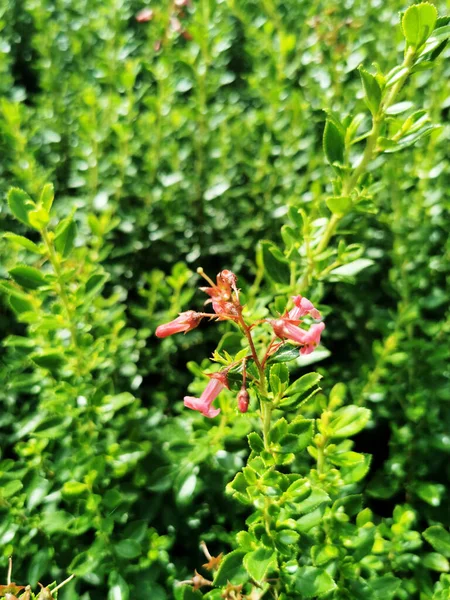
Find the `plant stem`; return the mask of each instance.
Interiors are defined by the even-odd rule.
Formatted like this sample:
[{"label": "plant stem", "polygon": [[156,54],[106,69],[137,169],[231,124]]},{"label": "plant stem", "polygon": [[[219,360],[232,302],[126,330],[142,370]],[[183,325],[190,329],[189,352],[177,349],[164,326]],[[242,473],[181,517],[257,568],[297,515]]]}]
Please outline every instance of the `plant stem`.
[{"label": "plant stem", "polygon": [[72,580],[75,576],[73,573],[71,576],[70,576],[65,580],[57,586],[52,590],[51,589],[52,594],[56,591],[60,589]]},{"label": "plant stem", "polygon": [[65,310],[73,346],[77,356],[78,370],[81,374],[81,366],[83,363],[83,358],[77,340],[76,328],[74,322],[73,316],[63,282],[61,267],[60,261],[46,228],[44,228],[41,232],[48,254],[49,259],[56,276],[59,290],[59,295]]},{"label": "plant stem", "polygon": [[[317,470],[319,474],[324,474],[326,465],[325,454],[325,449],[328,444],[329,439],[326,435],[322,434],[322,439],[320,443],[321,444],[317,444]],[[329,410],[325,410],[321,417],[321,423],[324,431],[327,429],[332,412]]]},{"label": "plant stem", "polygon": [[[391,106],[409,75],[415,58],[415,49],[409,48],[406,53],[404,60],[401,66],[406,70],[400,79],[394,84],[384,100],[381,104],[378,112],[373,118],[371,132],[366,142],[366,146],[361,160],[351,175],[344,183],[342,190],[342,196],[348,196],[358,184],[361,177],[365,172],[369,164],[377,153],[376,148],[381,128],[385,119],[387,109]],[[339,223],[344,215],[333,214],[316,249],[316,256],[323,252],[327,247],[336,230]]]},{"label": "plant stem", "polygon": [[11,585],[12,575],[12,568],[13,564],[12,562],[12,558],[10,555],[8,563],[7,581],[7,585]]},{"label": "plant stem", "polygon": [[269,438],[271,425],[272,405],[270,401],[262,399],[267,397],[267,393],[265,381],[264,364],[260,360],[257,353],[251,333],[251,329],[245,322],[242,316],[239,317],[239,323],[249,343],[251,351],[252,357],[258,370],[260,378],[259,380],[260,406],[263,434],[264,445],[266,450],[270,452],[269,445],[270,447]]},{"label": "plant stem", "polygon": [[271,403],[261,400],[261,413],[263,425],[263,436],[264,446],[266,450],[270,452],[270,435],[271,423],[272,407]]}]

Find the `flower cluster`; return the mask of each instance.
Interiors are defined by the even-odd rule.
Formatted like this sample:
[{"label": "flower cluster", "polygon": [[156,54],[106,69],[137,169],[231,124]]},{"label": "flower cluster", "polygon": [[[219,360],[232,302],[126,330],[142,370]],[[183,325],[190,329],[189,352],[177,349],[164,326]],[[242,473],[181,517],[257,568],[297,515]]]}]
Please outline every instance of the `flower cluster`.
[{"label": "flower cluster", "polygon": [[[191,310],[180,313],[177,318],[168,323],[158,326],[155,333],[157,337],[164,338],[180,332],[186,333],[197,327],[203,318],[232,321],[237,325],[249,342],[249,355],[238,361],[242,366],[242,386],[237,397],[238,410],[242,413],[247,412],[250,398],[246,385],[246,361],[252,358],[261,373],[268,358],[282,345],[287,341],[298,345],[300,354],[310,354],[320,342],[321,334],[325,327],[323,322],[311,324],[308,330],[301,328],[303,316],[317,321],[321,317],[320,313],[307,298],[298,295],[293,297],[294,307],[275,319],[266,319],[261,323],[267,323],[272,327],[275,338],[266,350],[263,359],[259,359],[252,335],[252,329],[261,322],[247,324],[243,316],[244,307],[240,301],[236,275],[228,270],[220,271],[214,283],[204,272],[202,268],[197,271],[210,285],[199,288],[210,297],[204,304],[211,304],[214,313],[198,312]],[[199,412],[209,418],[217,417],[221,410],[212,406],[213,402],[224,388],[229,388],[227,377],[230,366],[221,371],[207,376],[211,378],[200,398],[188,396],[184,397],[184,405]],[[274,343],[277,337],[281,342]]]}]

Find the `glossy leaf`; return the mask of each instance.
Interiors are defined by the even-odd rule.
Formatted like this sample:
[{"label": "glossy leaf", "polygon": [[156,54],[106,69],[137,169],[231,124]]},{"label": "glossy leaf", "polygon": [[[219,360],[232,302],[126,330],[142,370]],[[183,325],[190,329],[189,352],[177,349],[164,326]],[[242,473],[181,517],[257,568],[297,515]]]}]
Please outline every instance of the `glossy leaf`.
[{"label": "glossy leaf", "polygon": [[402,27],[404,35],[408,44],[416,48],[420,47],[427,39],[431,34],[434,29],[438,14],[435,6],[427,2],[423,2],[411,6],[406,10],[402,18]]},{"label": "glossy leaf", "polygon": [[18,188],[11,188],[8,193],[7,199],[10,210],[14,217],[26,225],[30,225],[28,213],[35,208],[35,205],[26,192]]},{"label": "glossy leaf", "polygon": [[333,579],[328,572],[323,569],[314,567],[302,567],[297,572],[295,580],[295,589],[298,594],[305,598],[311,598],[324,596],[334,590],[337,586]]},{"label": "glossy leaf", "polygon": [[350,437],[358,433],[365,428],[371,417],[371,410],[364,408],[352,405],[346,406],[335,411],[330,421],[330,425],[331,437],[334,439],[340,439]]},{"label": "glossy leaf", "polygon": [[368,72],[364,68],[360,67],[359,70],[364,90],[365,97],[365,101],[372,115],[376,115],[379,109],[381,101],[382,96],[382,92],[379,84],[375,76]]},{"label": "glossy leaf", "polygon": [[245,555],[243,561],[244,566],[250,578],[259,583],[263,582],[269,572],[276,567],[276,553],[271,549],[261,547]]},{"label": "glossy leaf", "polygon": [[439,553],[443,554],[445,557],[450,558],[450,533],[441,526],[439,525],[434,525],[425,530],[423,534],[424,537],[431,546]]},{"label": "glossy leaf", "polygon": [[20,265],[13,268],[8,272],[13,279],[13,280],[24,288],[33,290],[48,284],[47,283],[45,276],[36,268],[24,265]]},{"label": "glossy leaf", "polygon": [[335,124],[329,119],[326,122],[323,137],[323,147],[325,155],[329,163],[332,165],[336,163],[341,164],[344,162],[344,153],[345,147],[344,138],[342,134]]}]

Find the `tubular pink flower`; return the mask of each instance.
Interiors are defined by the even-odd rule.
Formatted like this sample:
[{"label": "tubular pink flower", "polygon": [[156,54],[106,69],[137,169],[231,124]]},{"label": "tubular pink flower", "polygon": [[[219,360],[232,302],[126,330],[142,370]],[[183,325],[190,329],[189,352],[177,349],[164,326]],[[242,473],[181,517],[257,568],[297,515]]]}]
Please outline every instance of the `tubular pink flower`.
[{"label": "tubular pink flower", "polygon": [[219,320],[224,320],[229,319],[237,321],[240,314],[237,308],[232,302],[212,300],[212,306],[215,313],[219,316]]},{"label": "tubular pink flower", "polygon": [[200,274],[211,284],[210,287],[201,287],[200,289],[210,297],[205,304],[212,303],[213,310],[219,316],[221,320],[231,319],[237,321],[240,316],[242,308],[239,302],[239,292],[236,286],[237,278],[235,274],[229,270],[223,270],[217,275],[215,283],[200,270]]},{"label": "tubular pink flower", "polygon": [[308,331],[302,329],[298,327],[298,321],[293,321],[287,318],[279,318],[281,319],[271,320],[270,322],[276,335],[280,338],[285,340],[288,339],[302,346],[300,353],[304,355],[311,353],[320,342],[321,333],[325,327],[324,323],[313,324]]},{"label": "tubular pink flower", "polygon": [[323,322],[316,324],[312,325],[309,330],[306,334],[307,339],[306,343],[300,350],[300,354],[305,355],[312,353],[316,347],[320,342],[321,334],[325,327],[325,325]]},{"label": "tubular pink flower", "polygon": [[270,321],[273,328],[274,332],[279,338],[284,339],[288,339],[293,341],[299,344],[303,344],[307,343],[307,331],[300,329],[297,325],[297,321],[292,321],[286,318],[281,318],[274,320]]},{"label": "tubular pink flower", "polygon": [[216,417],[221,411],[212,407],[212,403],[217,397],[224,387],[228,387],[227,382],[226,375],[222,373],[216,373],[211,376],[211,379],[200,398],[190,397],[188,396],[184,397],[184,405],[189,408],[201,412],[205,417],[212,418]]},{"label": "tubular pink flower", "polygon": [[197,327],[204,316],[194,311],[190,310],[190,311],[183,312],[174,320],[168,323],[158,326],[155,332],[156,336],[160,338],[164,338],[181,332],[185,333]]},{"label": "tubular pink flower", "polygon": [[292,298],[295,304],[294,308],[289,311],[288,318],[292,320],[297,320],[304,316],[309,314],[313,319],[321,319],[321,314],[307,298],[306,298],[299,295]]}]

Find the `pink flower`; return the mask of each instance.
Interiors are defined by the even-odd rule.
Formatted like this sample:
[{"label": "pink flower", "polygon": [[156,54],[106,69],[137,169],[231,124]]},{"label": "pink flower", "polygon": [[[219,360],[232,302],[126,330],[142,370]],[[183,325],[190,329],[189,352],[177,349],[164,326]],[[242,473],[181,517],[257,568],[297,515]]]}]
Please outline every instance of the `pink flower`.
[{"label": "pink flower", "polygon": [[200,398],[190,397],[188,396],[184,397],[184,405],[187,407],[200,412],[205,416],[209,418],[215,418],[221,411],[212,407],[212,403],[217,397],[224,387],[228,387],[226,375],[222,373],[217,373],[210,375],[211,379]]},{"label": "pink flower", "polygon": [[237,278],[235,274],[228,270],[223,270],[217,275],[216,283],[204,275],[203,271],[198,271],[212,286],[199,288],[211,297],[206,303],[211,303],[215,313],[220,316],[221,320],[227,319],[238,320],[240,316],[242,308],[239,302],[239,294],[236,286]]},{"label": "pink flower", "polygon": [[294,308],[289,311],[288,318],[292,320],[297,320],[304,316],[309,314],[313,319],[320,319],[321,315],[320,313],[307,298],[306,298],[299,295],[292,298],[295,304]]},{"label": "pink flower", "polygon": [[185,312],[180,313],[178,317],[169,323],[158,326],[155,333],[157,337],[164,338],[177,333],[190,331],[198,326],[203,317],[204,316],[194,311],[190,310]]},{"label": "pink flower", "polygon": [[152,20],[154,15],[154,11],[148,8],[144,8],[136,15],[136,19],[138,23],[148,22]]},{"label": "pink flower", "polygon": [[229,319],[233,320],[238,321],[240,313],[236,305],[231,302],[224,301],[220,301],[212,300],[212,306],[215,313],[219,316],[219,320],[224,320]]},{"label": "pink flower", "polygon": [[305,355],[312,353],[316,347],[320,342],[321,334],[325,327],[325,325],[322,321],[321,323],[315,324],[312,325],[307,333],[307,339],[306,343],[300,350],[300,354]]},{"label": "pink flower", "polygon": [[273,328],[274,332],[279,338],[284,339],[288,339],[295,342],[295,343],[302,344],[306,343],[307,339],[307,334],[308,332],[298,327],[298,321],[283,317],[278,319],[269,321]]},{"label": "pink flower", "polygon": [[321,333],[325,327],[324,322],[312,325],[308,331],[302,329],[298,327],[298,320],[294,320],[284,317],[270,321],[275,334],[280,338],[285,340],[288,339],[302,346],[300,353],[303,354],[310,354],[320,342]]}]

